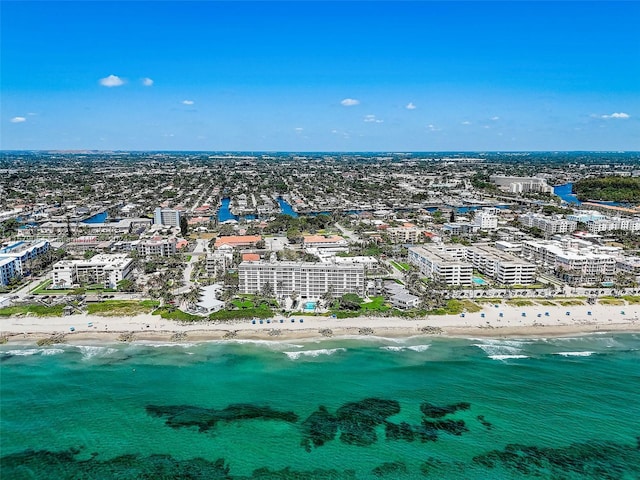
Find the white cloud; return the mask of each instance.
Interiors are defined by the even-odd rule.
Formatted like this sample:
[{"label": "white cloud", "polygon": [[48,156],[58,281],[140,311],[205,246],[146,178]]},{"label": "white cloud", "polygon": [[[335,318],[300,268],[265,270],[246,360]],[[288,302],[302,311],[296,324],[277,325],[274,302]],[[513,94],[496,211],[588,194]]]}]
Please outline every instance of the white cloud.
[{"label": "white cloud", "polygon": [[415,104],[412,103],[414,102],[409,102],[406,106],[405,108],[409,110],[413,110],[417,108]]},{"label": "white cloud", "polygon": [[195,102],[192,100],[184,100],[183,99],[182,104],[187,105],[194,105]]},{"label": "white cloud", "polygon": [[464,121],[460,123],[463,125],[471,125],[471,122],[469,121]]},{"label": "white cloud", "polygon": [[491,117],[492,122],[493,121],[496,121],[500,119],[500,117],[496,116],[495,116]]},{"label": "white cloud", "polygon": [[360,104],[360,101],[356,99],[349,98],[345,98],[340,102],[341,104],[342,105],[346,107],[355,106]]},{"label": "white cloud", "polygon": [[432,132],[441,131],[442,129],[435,126],[436,125],[430,124],[428,126],[427,124],[427,129]]},{"label": "white cloud", "polygon": [[123,85],[125,82],[119,77],[115,75],[110,75],[108,76],[99,80],[100,85],[107,87],[117,87]]},{"label": "white cloud", "polygon": [[142,84],[145,86],[151,86],[155,83],[154,82],[151,78],[146,77],[142,79]]},{"label": "white cloud", "polygon": [[10,122],[13,123],[21,123],[26,122],[26,118],[25,117],[17,116],[12,118],[11,118]]},{"label": "white cloud", "polygon": [[609,115],[605,114],[606,115],[601,115],[601,118],[606,119],[626,119],[630,118],[630,115],[626,113],[622,112],[616,112],[618,113],[613,113]]},{"label": "white cloud", "polygon": [[293,129],[298,133],[301,133],[304,129],[301,127],[297,127]]},{"label": "white cloud", "polygon": [[377,119],[375,115],[371,114],[367,115],[365,115],[363,120],[367,123],[383,123],[383,120],[379,119]]}]

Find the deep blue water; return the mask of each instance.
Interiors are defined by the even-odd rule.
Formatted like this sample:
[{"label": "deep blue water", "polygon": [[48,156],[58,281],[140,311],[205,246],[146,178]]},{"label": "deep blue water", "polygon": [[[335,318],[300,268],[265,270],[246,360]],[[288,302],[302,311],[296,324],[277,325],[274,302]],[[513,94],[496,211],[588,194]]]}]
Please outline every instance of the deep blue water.
[{"label": "deep blue water", "polygon": [[279,196],[277,200],[281,210],[281,213],[295,218],[299,216],[298,215],[293,209],[291,205],[281,197],[280,198]]},{"label": "deep blue water", "polygon": [[[582,205],[582,202],[578,200],[575,194],[572,193],[572,189],[573,183],[567,183],[567,184],[556,186],[554,188],[554,194],[558,196],[563,200],[569,204]],[[604,205],[615,206],[626,206],[627,204],[619,202],[609,201],[598,201],[594,200],[590,203],[596,203]]]}]

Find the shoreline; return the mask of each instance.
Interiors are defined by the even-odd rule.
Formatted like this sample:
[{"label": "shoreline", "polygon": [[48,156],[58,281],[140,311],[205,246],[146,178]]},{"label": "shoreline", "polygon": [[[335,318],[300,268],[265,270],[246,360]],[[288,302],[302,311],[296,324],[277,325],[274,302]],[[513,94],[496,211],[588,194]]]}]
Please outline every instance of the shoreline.
[{"label": "shoreline", "polygon": [[307,340],[311,341],[360,337],[407,338],[419,336],[428,337],[538,338],[613,332],[627,333],[640,332],[640,305],[611,306],[603,305],[584,305],[565,307],[540,305],[521,307],[506,305],[483,307],[481,311],[462,315],[446,315],[417,318],[391,317],[357,317],[340,319],[328,317],[297,315],[293,324],[289,317],[281,324],[278,316],[269,323],[253,324],[251,320],[223,322],[191,323],[180,323],[149,314],[128,317],[85,315],[74,315],[63,317],[12,317],[0,319],[0,337],[6,339],[8,344],[33,344],[41,340],[61,340],[65,343],[76,344],[80,342],[105,343],[145,342],[184,343],[215,341],[253,340],[278,342],[293,340]]}]

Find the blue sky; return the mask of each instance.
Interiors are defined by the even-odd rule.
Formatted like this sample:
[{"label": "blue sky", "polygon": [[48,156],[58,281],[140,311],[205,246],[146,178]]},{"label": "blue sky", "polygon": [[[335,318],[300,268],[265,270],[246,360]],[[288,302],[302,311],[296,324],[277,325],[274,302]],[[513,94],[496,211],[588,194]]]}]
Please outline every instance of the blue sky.
[{"label": "blue sky", "polygon": [[640,4],[636,2],[452,2],[342,2],[336,1],[314,2],[177,2],[127,1],[47,2],[1,1],[1,149],[232,150],[307,151],[554,150],[640,150]]}]

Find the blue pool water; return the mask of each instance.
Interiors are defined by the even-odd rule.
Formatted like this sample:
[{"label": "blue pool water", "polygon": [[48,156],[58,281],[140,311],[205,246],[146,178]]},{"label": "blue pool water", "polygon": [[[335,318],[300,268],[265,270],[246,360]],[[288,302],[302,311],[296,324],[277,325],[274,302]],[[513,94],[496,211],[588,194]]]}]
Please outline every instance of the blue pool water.
[{"label": "blue pool water", "polygon": [[316,306],[316,302],[306,302],[304,308],[304,310],[314,310]]},{"label": "blue pool water", "polygon": [[478,277],[473,277],[473,282],[477,285],[484,285],[487,283],[482,278]]}]

